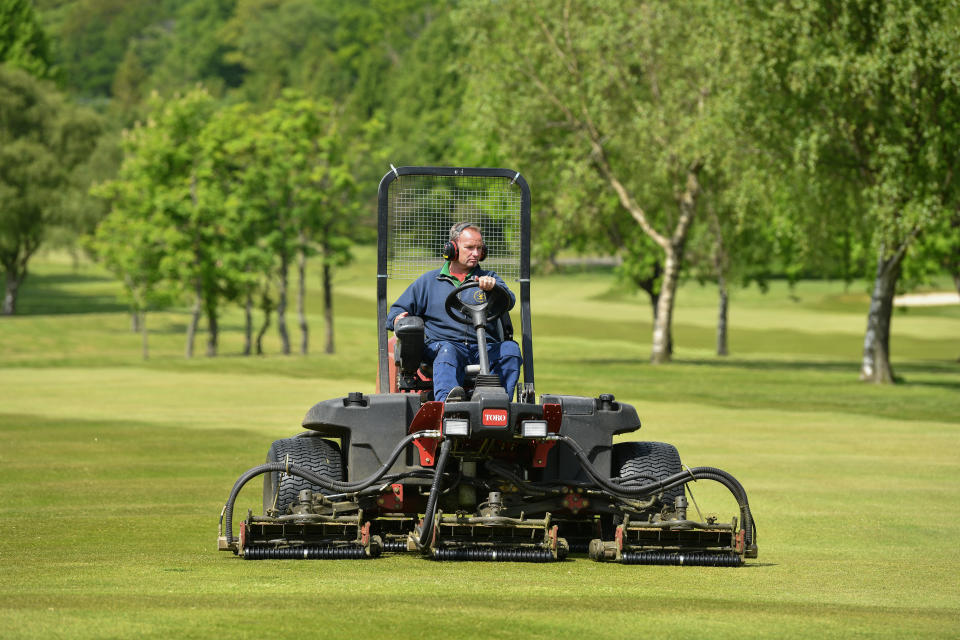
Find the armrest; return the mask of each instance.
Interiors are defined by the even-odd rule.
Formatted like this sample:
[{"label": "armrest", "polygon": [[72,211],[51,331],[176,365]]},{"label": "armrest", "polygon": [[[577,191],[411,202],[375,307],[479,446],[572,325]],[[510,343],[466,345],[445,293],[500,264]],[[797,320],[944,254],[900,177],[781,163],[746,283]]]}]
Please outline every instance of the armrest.
[{"label": "armrest", "polygon": [[397,344],[395,350],[395,359],[401,372],[407,374],[412,374],[416,372],[422,361],[424,353],[424,328],[423,319],[417,316],[406,316],[395,321],[394,326],[394,331],[397,338]]}]

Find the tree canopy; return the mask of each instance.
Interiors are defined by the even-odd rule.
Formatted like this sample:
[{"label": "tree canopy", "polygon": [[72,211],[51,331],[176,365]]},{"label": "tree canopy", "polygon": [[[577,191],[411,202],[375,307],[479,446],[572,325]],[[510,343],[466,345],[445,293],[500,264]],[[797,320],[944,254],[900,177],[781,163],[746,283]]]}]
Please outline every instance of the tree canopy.
[{"label": "tree canopy", "polygon": [[65,209],[64,196],[69,194],[73,172],[92,154],[102,129],[102,121],[93,112],[70,104],[50,85],[17,68],[0,63],[0,265],[4,271],[5,285],[2,314],[9,315],[15,313],[18,290],[27,275],[29,261],[54,227],[70,223],[63,216]]},{"label": "tree canopy", "polygon": [[[654,318],[651,360],[666,363],[674,350],[672,320],[677,284],[685,277],[718,285],[718,352],[725,352],[726,307],[731,303],[730,283],[764,282],[771,277],[835,277],[872,283],[873,297],[864,338],[863,379],[891,381],[889,333],[893,293],[945,274],[960,282],[956,181],[960,55],[954,45],[960,22],[957,3],[853,0],[674,2],[664,0],[531,2],[509,7],[495,0],[355,0],[162,0],[0,0],[0,59],[40,77],[57,78],[69,97],[106,113],[109,129],[78,166],[58,168],[75,194],[47,212],[64,222],[42,237],[68,244],[103,217],[105,209],[75,195],[82,185],[117,177],[97,191],[112,208],[94,243],[105,260],[137,286],[158,291],[154,303],[128,292],[133,310],[164,301],[194,302],[193,329],[206,317],[209,353],[215,351],[217,309],[236,302],[246,309],[249,344],[254,305],[277,315],[284,350],[290,350],[285,317],[293,280],[309,256],[322,256],[325,273],[348,258],[347,247],[373,228],[373,188],[389,163],[516,167],[525,174],[535,193],[534,256],[548,269],[563,251],[614,255],[622,283],[648,293]],[[306,350],[302,289],[296,289],[302,351]],[[116,170],[120,129],[127,129],[123,168]],[[120,229],[122,215],[137,216],[137,225]]]}]

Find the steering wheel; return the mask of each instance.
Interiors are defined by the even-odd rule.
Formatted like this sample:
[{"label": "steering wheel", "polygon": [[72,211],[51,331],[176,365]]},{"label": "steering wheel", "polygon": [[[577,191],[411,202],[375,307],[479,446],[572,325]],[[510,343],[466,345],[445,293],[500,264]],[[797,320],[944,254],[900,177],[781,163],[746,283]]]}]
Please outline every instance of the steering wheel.
[{"label": "steering wheel", "polygon": [[497,319],[508,310],[510,299],[506,291],[499,285],[488,291],[480,290],[478,281],[469,281],[454,289],[447,297],[444,304],[448,315],[455,321],[478,328]]}]

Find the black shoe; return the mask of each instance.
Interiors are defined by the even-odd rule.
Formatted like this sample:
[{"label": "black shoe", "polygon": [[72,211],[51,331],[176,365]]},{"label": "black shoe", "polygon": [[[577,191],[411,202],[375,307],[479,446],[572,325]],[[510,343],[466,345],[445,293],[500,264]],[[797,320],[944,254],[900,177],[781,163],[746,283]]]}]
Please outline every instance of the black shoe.
[{"label": "black shoe", "polygon": [[456,402],[465,401],[466,397],[465,390],[460,386],[455,386],[449,393],[445,401],[448,402]]}]

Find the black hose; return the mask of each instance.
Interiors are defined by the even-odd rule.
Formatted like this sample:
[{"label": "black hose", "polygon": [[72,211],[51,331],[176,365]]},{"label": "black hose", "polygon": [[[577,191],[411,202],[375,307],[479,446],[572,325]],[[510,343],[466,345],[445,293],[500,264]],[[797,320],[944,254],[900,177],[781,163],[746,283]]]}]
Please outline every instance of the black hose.
[{"label": "black hose", "polygon": [[432,536],[434,525],[434,516],[442,482],[443,471],[447,462],[451,447],[451,441],[448,439],[444,439],[441,445],[441,451],[436,463],[435,474],[428,499],[420,535],[416,545],[421,549],[425,548]]},{"label": "black hose", "polygon": [[716,481],[730,490],[739,505],[745,534],[745,542],[748,547],[755,543],[755,527],[744,488],[732,475],[722,470],[710,467],[696,467],[644,485],[634,486],[623,486],[613,482],[598,471],[593,465],[580,445],[572,438],[562,435],[558,438],[568,446],[577,458],[585,472],[602,488],[615,495],[623,497],[646,496],[696,480],[704,479]]},{"label": "black hose", "polygon": [[493,460],[489,460],[485,465],[488,471],[495,475],[499,476],[508,480],[519,487],[525,489],[528,494],[535,494],[544,496],[553,494],[560,493],[560,488],[564,485],[557,485],[557,489],[551,489],[541,488],[524,480],[510,470],[499,465]]},{"label": "black hose", "polygon": [[232,529],[232,522],[234,503],[242,487],[253,478],[264,473],[282,471],[302,478],[313,484],[333,492],[355,492],[363,490],[380,480],[393,465],[406,446],[416,439],[423,436],[423,432],[418,432],[409,435],[400,441],[383,465],[373,474],[362,480],[350,483],[331,480],[315,474],[310,470],[300,466],[283,462],[267,463],[250,469],[240,476],[233,486],[225,506],[222,518],[225,522],[225,531],[227,543],[231,545],[234,541]]}]

